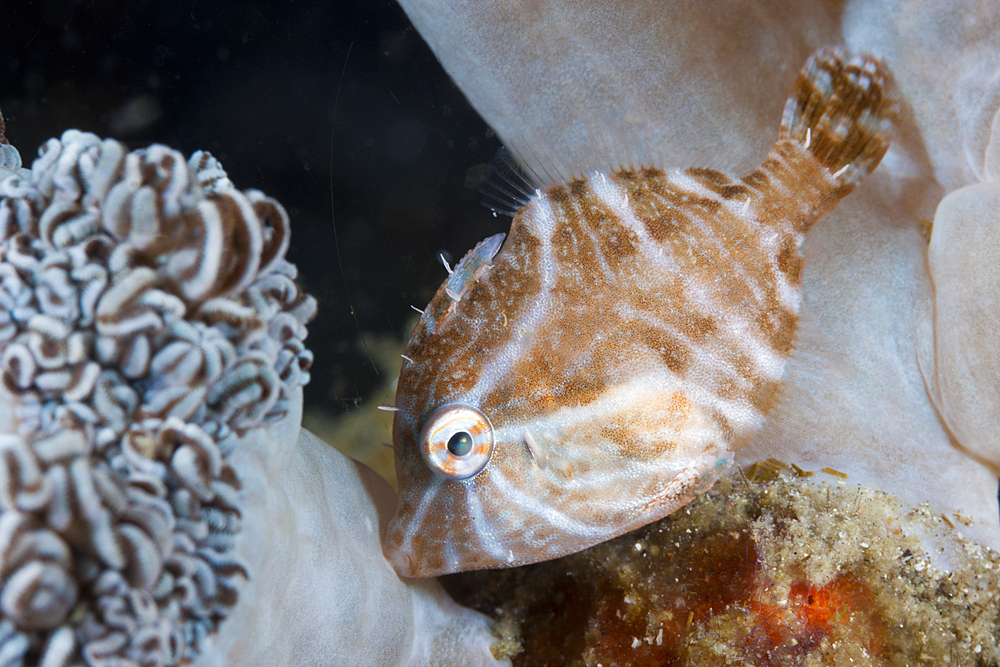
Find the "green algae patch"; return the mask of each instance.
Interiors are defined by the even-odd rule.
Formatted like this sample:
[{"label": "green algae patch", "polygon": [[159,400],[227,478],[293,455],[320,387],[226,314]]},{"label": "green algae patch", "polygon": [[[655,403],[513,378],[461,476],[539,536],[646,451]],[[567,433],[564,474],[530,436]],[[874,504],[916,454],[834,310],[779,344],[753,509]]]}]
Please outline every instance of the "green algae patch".
[{"label": "green algae patch", "polygon": [[737,472],[672,516],[591,549],[561,559],[515,569],[464,573],[442,579],[456,599],[498,619],[495,656],[511,658],[514,666],[661,667],[671,666],[968,665],[998,665],[999,555],[962,538],[951,523],[924,506],[908,512],[888,493],[801,475],[794,468],[771,465],[753,480]]}]

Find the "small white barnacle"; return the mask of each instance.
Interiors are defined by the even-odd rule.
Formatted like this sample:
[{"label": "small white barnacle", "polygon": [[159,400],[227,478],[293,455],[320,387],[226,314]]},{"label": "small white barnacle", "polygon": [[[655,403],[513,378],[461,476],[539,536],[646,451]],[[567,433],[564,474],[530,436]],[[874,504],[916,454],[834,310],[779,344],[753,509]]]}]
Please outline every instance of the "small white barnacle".
[{"label": "small white barnacle", "polygon": [[317,305],[294,284],[295,270],[284,258],[290,233],[287,215],[279,203],[257,191],[237,191],[216,159],[202,152],[189,159],[162,145],[129,152],[119,143],[71,130],[45,143],[31,170],[22,169],[17,151],[0,141],[0,372],[14,418],[0,438],[0,664],[20,664],[29,659],[42,665],[189,664],[235,604],[250,573],[233,551],[242,528],[240,481],[227,459],[247,431],[286,414],[293,391],[307,381],[311,355],[301,342]]}]

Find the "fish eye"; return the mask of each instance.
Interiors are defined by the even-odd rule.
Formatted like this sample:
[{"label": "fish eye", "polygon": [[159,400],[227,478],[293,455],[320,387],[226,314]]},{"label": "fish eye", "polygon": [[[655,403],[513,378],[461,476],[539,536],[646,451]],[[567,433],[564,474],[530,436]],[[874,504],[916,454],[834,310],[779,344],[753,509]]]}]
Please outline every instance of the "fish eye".
[{"label": "fish eye", "polygon": [[465,431],[460,431],[452,435],[447,444],[447,448],[450,453],[457,457],[464,457],[471,451],[473,443],[471,434]]},{"label": "fish eye", "polygon": [[445,478],[458,480],[471,478],[485,468],[492,455],[494,444],[493,428],[488,418],[479,410],[470,406],[455,404],[449,404],[438,409],[428,417],[421,430],[419,444],[422,457],[434,473]]}]

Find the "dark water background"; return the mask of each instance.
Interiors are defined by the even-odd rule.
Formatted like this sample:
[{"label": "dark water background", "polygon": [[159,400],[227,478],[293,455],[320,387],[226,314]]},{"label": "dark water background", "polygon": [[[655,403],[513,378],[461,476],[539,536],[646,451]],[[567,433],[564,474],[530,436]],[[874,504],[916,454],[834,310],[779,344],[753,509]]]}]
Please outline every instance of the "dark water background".
[{"label": "dark water background", "polygon": [[42,141],[72,127],[119,139],[133,149],[162,142],[187,154],[205,148],[219,158],[239,189],[258,188],[282,202],[291,215],[293,234],[289,258],[299,266],[302,284],[320,301],[320,314],[310,327],[308,344],[316,356],[306,402],[335,414],[353,410],[381,381],[362,347],[360,331],[369,339],[388,334],[403,339],[413,315],[410,304],[423,306],[446,275],[436,257],[442,251],[454,261],[486,235],[508,229],[509,219],[496,219],[478,203],[475,176],[499,144],[441,68],[395,2],[323,0],[177,2],[123,1],[92,2],[3,0],[0,6],[0,106],[7,123],[7,135],[29,165]]}]

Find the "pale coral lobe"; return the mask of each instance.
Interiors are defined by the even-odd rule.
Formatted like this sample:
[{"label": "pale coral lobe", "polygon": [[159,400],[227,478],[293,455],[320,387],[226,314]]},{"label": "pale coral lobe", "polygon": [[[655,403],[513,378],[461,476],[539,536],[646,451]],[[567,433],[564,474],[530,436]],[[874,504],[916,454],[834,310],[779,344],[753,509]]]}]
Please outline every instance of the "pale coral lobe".
[{"label": "pale coral lobe", "polygon": [[[709,169],[622,168],[574,179],[537,191],[514,217],[507,243],[487,259],[477,247],[457,300],[454,276],[435,296],[410,339],[398,387],[394,430],[400,495],[396,516],[387,530],[386,551],[402,575],[417,576],[536,562],[579,550],[667,515],[713,484],[731,463],[734,452],[758,432],[775,400],[793,342],[801,303],[802,243],[808,230],[867,174],[884,154],[898,103],[886,91],[887,76],[877,60],[822,50],[807,63],[788,101],[779,139],[759,167],[740,179]],[[489,419],[496,445],[488,465],[475,476],[455,481],[428,467],[420,453],[420,427],[432,412],[448,405],[473,405]]]}]

